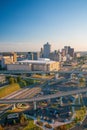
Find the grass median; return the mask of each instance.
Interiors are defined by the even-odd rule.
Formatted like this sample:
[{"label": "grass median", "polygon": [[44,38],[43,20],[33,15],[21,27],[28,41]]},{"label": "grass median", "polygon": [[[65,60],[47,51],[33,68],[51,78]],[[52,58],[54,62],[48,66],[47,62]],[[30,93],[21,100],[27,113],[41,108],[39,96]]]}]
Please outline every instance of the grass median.
[{"label": "grass median", "polygon": [[0,89],[0,98],[4,97],[12,93],[13,92],[17,91],[17,90],[21,89],[20,85],[18,83],[14,83],[14,84],[7,85],[7,86]]}]

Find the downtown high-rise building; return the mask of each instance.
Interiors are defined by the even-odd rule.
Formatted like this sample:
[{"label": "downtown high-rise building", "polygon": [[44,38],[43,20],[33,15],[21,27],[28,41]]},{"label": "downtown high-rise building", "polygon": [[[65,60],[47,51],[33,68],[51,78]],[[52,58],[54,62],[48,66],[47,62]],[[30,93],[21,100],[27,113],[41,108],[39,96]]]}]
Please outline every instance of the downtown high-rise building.
[{"label": "downtown high-rise building", "polygon": [[40,53],[38,52],[28,52],[27,57],[28,60],[38,60],[39,57],[40,59]]},{"label": "downtown high-rise building", "polygon": [[45,58],[49,58],[49,55],[51,51],[51,46],[47,41],[47,43],[43,45],[43,57]]},{"label": "downtown high-rise building", "polygon": [[72,58],[74,55],[74,48],[72,48],[69,46],[64,46],[64,49],[62,49],[62,56],[70,55]]}]

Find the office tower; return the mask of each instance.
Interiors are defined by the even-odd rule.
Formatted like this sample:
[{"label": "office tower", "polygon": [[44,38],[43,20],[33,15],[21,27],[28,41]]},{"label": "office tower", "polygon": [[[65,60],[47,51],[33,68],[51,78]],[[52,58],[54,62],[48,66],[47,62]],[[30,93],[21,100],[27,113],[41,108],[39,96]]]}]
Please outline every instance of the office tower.
[{"label": "office tower", "polygon": [[28,52],[27,56],[28,60],[38,60],[39,57],[40,59],[40,53],[38,52]]},{"label": "office tower", "polygon": [[41,48],[40,53],[40,57],[43,58],[43,48]]},{"label": "office tower", "polygon": [[70,56],[73,57],[74,57],[74,48],[70,48],[69,53]]},{"label": "office tower", "polygon": [[49,55],[51,51],[51,45],[47,42],[48,43],[44,44],[43,49],[43,57],[45,58],[49,58]]},{"label": "office tower", "polygon": [[33,60],[38,60],[40,57],[40,52],[33,52]]},{"label": "office tower", "polygon": [[33,60],[33,52],[28,52],[27,56],[28,60]]},{"label": "office tower", "polygon": [[62,49],[61,54],[63,57],[66,56],[66,50],[64,49]]}]

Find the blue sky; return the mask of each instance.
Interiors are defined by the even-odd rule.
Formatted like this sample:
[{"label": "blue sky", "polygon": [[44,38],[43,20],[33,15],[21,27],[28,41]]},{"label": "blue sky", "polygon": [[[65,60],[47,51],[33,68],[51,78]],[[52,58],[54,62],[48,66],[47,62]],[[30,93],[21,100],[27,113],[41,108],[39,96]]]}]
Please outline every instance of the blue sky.
[{"label": "blue sky", "polygon": [[78,50],[87,51],[87,0],[0,0],[0,51],[33,51],[33,50],[37,51],[47,42],[49,42],[52,46],[52,50],[56,49],[60,49],[64,47],[62,46],[69,45],[73,47],[74,47],[76,51]]}]

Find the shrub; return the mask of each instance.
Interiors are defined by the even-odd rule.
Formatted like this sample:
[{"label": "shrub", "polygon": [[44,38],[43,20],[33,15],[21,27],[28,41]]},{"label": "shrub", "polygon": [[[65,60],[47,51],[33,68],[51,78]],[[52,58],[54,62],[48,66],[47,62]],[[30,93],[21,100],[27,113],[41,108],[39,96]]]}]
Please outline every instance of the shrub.
[{"label": "shrub", "polygon": [[36,123],[41,126],[43,126],[43,122],[39,121],[36,122]]},{"label": "shrub", "polygon": [[45,124],[45,127],[51,129],[53,127],[49,124]]}]

